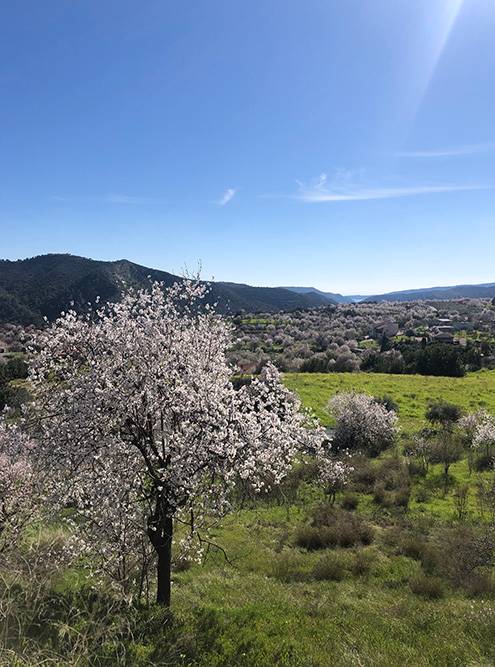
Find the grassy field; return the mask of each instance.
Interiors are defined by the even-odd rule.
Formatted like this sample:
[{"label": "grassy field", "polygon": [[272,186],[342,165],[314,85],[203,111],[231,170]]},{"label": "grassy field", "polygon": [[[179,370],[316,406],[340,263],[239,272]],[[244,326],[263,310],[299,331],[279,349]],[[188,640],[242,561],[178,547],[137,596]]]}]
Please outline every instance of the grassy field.
[{"label": "grassy field", "polygon": [[[84,576],[67,576],[40,600],[30,603],[31,588],[26,584],[26,617],[32,619],[22,640],[3,642],[6,633],[0,616],[0,665],[28,666],[34,664],[89,666],[109,665],[207,667],[380,667],[445,667],[462,666],[483,667],[495,664],[495,600],[471,597],[445,584],[440,599],[426,599],[412,591],[409,582],[422,572],[418,561],[399,553],[387,536],[393,529],[390,516],[386,525],[376,516],[374,522],[375,538],[371,546],[308,552],[293,546],[297,527],[307,522],[311,507],[319,498],[308,499],[305,489],[290,507],[264,503],[235,513],[214,534],[215,541],[224,547],[231,563],[227,563],[222,553],[212,551],[205,562],[173,576],[173,626],[155,610],[141,612],[141,620],[135,628],[130,619],[125,621],[132,629],[132,637],[124,643],[119,633],[128,613],[124,609],[101,620],[95,592],[85,592]],[[339,561],[343,571],[338,580],[314,580],[314,568],[330,554]],[[8,594],[1,590],[5,610],[13,596],[14,612],[19,613],[23,597],[18,581]],[[371,566],[364,571],[355,569],[358,555],[364,553]],[[14,623],[8,633],[16,635]],[[363,496],[363,511],[369,515]]]},{"label": "grassy field", "polygon": [[[82,667],[170,665],[180,667],[426,667],[486,667],[495,665],[495,570],[491,566],[482,570],[488,577],[476,592],[464,586],[462,576],[449,576],[442,570],[452,557],[443,531],[454,531],[458,536],[473,526],[485,531],[495,513],[479,505],[479,483],[493,481],[493,472],[470,472],[465,456],[451,466],[448,487],[444,488],[441,465],[430,465],[425,475],[407,473],[407,481],[394,481],[389,493],[392,500],[398,484],[406,485],[411,493],[406,507],[395,500],[387,505],[377,500],[372,480],[366,488],[350,487],[357,505],[347,512],[344,502],[348,491],[338,493],[332,512],[343,512],[344,528],[357,518],[368,526],[372,536],[369,541],[310,550],[297,539],[303,529],[310,527],[325,496],[316,478],[294,475],[281,494],[241,504],[208,537],[226,551],[212,548],[205,559],[173,573],[172,617],[157,608],[115,604],[109,589],[99,583],[93,586],[83,567],[62,571],[45,585],[36,585],[29,569],[23,578],[0,566],[0,666],[28,667],[35,664]],[[327,425],[330,421],[324,407],[334,393],[353,389],[376,395],[390,394],[399,404],[401,424],[406,432],[422,427],[428,399],[447,399],[470,411],[483,407],[495,411],[495,372],[481,372],[461,379],[370,374],[285,374],[285,381]],[[403,462],[399,447],[367,463],[378,479],[391,461]],[[468,486],[466,514],[459,518],[455,489]],[[431,551],[414,552],[425,539]],[[437,561],[430,556],[433,547],[437,548]],[[426,591],[416,583],[427,581]]]},{"label": "grassy field", "polygon": [[401,427],[404,432],[410,432],[418,430],[425,425],[424,414],[429,400],[442,399],[460,405],[464,411],[476,411],[482,407],[495,414],[495,371],[481,371],[475,373],[471,373],[462,378],[439,377],[415,375],[397,375],[373,373],[330,373],[326,374],[296,373],[285,373],[284,378],[286,386],[298,393],[304,405],[314,410],[316,414],[324,425],[331,425],[331,419],[326,409],[329,399],[338,392],[352,391],[363,392],[378,396],[389,395],[399,404],[399,418]]}]

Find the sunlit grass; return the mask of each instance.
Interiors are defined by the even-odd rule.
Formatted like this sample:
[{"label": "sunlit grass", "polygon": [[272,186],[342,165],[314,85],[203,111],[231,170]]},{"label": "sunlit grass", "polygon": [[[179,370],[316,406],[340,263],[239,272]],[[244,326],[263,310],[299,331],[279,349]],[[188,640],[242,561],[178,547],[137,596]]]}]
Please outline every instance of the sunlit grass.
[{"label": "sunlit grass", "polygon": [[457,404],[465,411],[476,411],[482,407],[495,414],[495,371],[481,371],[475,373],[471,373],[462,378],[439,377],[415,375],[398,375],[374,373],[330,373],[326,374],[298,373],[285,373],[284,378],[285,385],[298,393],[304,405],[313,410],[324,425],[332,425],[332,420],[326,409],[329,399],[338,392],[352,391],[363,392],[378,396],[389,395],[399,404],[399,423],[404,432],[412,432],[421,429],[425,424],[425,413],[429,400],[444,400]]}]

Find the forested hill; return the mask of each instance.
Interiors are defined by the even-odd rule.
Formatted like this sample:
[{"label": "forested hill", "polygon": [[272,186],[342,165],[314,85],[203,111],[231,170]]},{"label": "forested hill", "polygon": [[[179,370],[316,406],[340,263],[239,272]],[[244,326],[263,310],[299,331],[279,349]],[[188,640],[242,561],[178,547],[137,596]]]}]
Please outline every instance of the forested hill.
[{"label": "forested hill", "polygon": [[365,301],[369,302],[378,301],[407,301],[430,300],[453,300],[465,298],[491,298],[495,297],[495,282],[475,285],[463,285],[417,289],[393,292],[366,297]]},{"label": "forested hill", "polygon": [[[123,290],[129,287],[147,287],[149,279],[161,281],[167,286],[180,279],[173,274],[145,267],[126,260],[110,261],[97,261],[67,254],[49,254],[18,261],[0,260],[0,323],[41,324],[44,316],[53,319],[73,301],[76,309],[80,309],[100,295],[102,302],[118,300]],[[219,282],[213,284],[208,300],[217,301],[222,312],[236,312],[243,310],[251,312],[288,310],[296,308],[316,307],[328,303],[328,299],[315,294],[299,294],[280,288],[254,287],[240,284]]]}]

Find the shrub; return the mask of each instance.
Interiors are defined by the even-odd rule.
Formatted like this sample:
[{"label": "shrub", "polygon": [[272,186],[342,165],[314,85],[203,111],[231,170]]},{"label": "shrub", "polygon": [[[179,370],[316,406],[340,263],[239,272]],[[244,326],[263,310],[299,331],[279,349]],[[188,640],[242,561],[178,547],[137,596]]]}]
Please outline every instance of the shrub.
[{"label": "shrub", "polygon": [[494,458],[492,455],[482,454],[475,458],[474,465],[475,470],[480,472],[483,471],[492,470],[494,467]]},{"label": "shrub", "polygon": [[456,583],[463,582],[482,568],[492,567],[495,562],[495,530],[491,527],[476,528],[469,526],[461,526],[448,530],[442,531],[437,537],[437,547],[441,555],[439,559],[438,566],[442,573]]},{"label": "shrub", "polygon": [[468,595],[471,597],[487,598],[491,598],[495,597],[495,583],[492,577],[485,573],[474,572],[463,581],[463,587]]},{"label": "shrub", "polygon": [[457,405],[444,401],[436,401],[430,403],[425,415],[428,421],[434,424],[440,424],[444,426],[450,425],[458,421],[461,416],[461,410]]},{"label": "shrub", "polygon": [[373,553],[367,550],[359,550],[355,553],[353,561],[351,565],[351,570],[353,574],[357,576],[361,576],[368,575],[371,571],[372,568],[375,561],[375,557]]},{"label": "shrub", "polygon": [[354,470],[352,477],[352,485],[355,490],[361,493],[372,493],[376,479],[376,471],[373,465],[364,457],[353,457],[352,462]]},{"label": "shrub", "polygon": [[423,486],[416,491],[416,502],[420,503],[424,503],[428,502],[429,496],[429,495],[427,491]]},{"label": "shrub", "polygon": [[377,480],[374,487],[373,493],[374,501],[378,504],[389,508],[394,507],[400,507],[407,508],[410,496],[410,487],[408,467],[396,456],[385,460],[377,471]]},{"label": "shrub", "polygon": [[303,568],[303,562],[300,554],[287,550],[285,550],[276,555],[272,564],[272,576],[280,581],[287,583],[302,581],[306,579],[306,574]]},{"label": "shrub", "polygon": [[421,574],[410,580],[409,584],[411,589],[414,594],[429,600],[436,600],[444,597],[445,593],[443,582],[438,577],[428,576]]},{"label": "shrub", "polygon": [[343,509],[352,511],[356,509],[359,503],[359,499],[357,495],[352,493],[346,493],[343,497],[341,501],[341,505]]},{"label": "shrub", "polygon": [[371,456],[378,456],[380,452],[394,444],[397,433],[397,416],[394,411],[390,412],[382,405],[377,403],[372,397],[365,394],[343,393],[333,397],[329,404],[330,411],[334,415],[336,422],[333,445],[337,451],[342,450],[361,451]]},{"label": "shrub", "polygon": [[377,403],[385,407],[389,412],[392,411],[398,414],[399,410],[399,405],[390,395],[386,394],[382,396],[376,396],[374,399]]},{"label": "shrub", "polygon": [[374,502],[380,505],[384,505],[386,500],[386,495],[385,486],[383,482],[377,482],[374,487],[373,492],[373,498]]},{"label": "shrub", "polygon": [[335,531],[325,526],[309,526],[305,525],[298,528],[296,533],[295,540],[296,545],[306,549],[309,551],[322,549],[336,546],[338,541]]},{"label": "shrub", "polygon": [[345,575],[345,569],[342,557],[336,554],[329,553],[322,557],[315,565],[312,571],[312,577],[319,581],[324,580],[341,581]]},{"label": "shrub", "polygon": [[434,572],[437,568],[439,559],[442,555],[435,548],[425,537],[410,533],[398,537],[397,544],[397,553],[404,555],[420,562],[424,570],[428,572]]},{"label": "shrub", "polygon": [[410,486],[404,486],[396,491],[393,497],[393,504],[396,506],[406,508],[408,507],[410,496]]},{"label": "shrub", "polygon": [[373,539],[373,528],[361,518],[353,514],[336,508],[327,502],[316,507],[313,513],[313,527],[322,529],[326,528],[331,533],[325,533],[327,539],[333,540],[335,545],[347,548],[359,544],[370,544]]}]

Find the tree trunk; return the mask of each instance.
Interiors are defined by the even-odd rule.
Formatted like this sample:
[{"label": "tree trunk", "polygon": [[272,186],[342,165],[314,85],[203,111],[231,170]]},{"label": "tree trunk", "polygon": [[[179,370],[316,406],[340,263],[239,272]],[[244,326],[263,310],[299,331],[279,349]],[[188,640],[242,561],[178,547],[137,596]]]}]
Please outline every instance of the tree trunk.
[{"label": "tree trunk", "polygon": [[163,606],[169,607],[171,598],[171,571],[172,549],[173,525],[173,518],[170,512],[170,508],[159,496],[156,500],[156,505],[154,513],[148,519],[148,536],[153,547],[157,555],[157,603]]},{"label": "tree trunk", "polygon": [[155,546],[158,558],[157,563],[157,603],[164,606],[169,607],[171,599],[171,570],[172,548],[173,522],[172,517],[165,517],[164,522],[163,531],[161,537],[160,544]]}]

